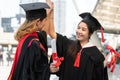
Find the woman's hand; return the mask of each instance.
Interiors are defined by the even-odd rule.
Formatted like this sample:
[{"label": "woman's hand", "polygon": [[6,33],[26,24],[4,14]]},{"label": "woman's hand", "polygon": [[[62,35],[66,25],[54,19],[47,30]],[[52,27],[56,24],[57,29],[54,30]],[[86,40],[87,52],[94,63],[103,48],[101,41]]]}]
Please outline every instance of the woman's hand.
[{"label": "woman's hand", "polygon": [[47,3],[50,7],[50,9],[47,9],[47,20],[45,26],[46,26],[48,31],[47,31],[50,37],[56,39],[57,37],[57,35],[55,31],[54,24],[54,3],[50,0],[46,0]]},{"label": "woman's hand", "polygon": [[47,15],[45,24],[42,30],[44,30],[47,34],[51,34],[49,33],[50,29],[51,21],[51,18],[53,22],[54,21],[54,17],[53,12],[54,5],[52,1],[50,0],[46,0],[46,2],[50,7],[50,9],[46,9],[46,11]]},{"label": "woman's hand", "polygon": [[52,64],[51,62],[50,67],[50,72],[53,73],[58,72],[59,71],[59,67],[56,67],[53,62]]},{"label": "woman's hand", "polygon": [[107,67],[109,62],[110,62],[112,55],[111,57],[111,53],[108,53],[105,58],[104,63],[104,67]]},{"label": "woman's hand", "polygon": [[47,3],[50,7],[50,9],[47,9],[47,18],[54,18],[53,11],[54,13],[54,3],[50,0],[46,0]]}]

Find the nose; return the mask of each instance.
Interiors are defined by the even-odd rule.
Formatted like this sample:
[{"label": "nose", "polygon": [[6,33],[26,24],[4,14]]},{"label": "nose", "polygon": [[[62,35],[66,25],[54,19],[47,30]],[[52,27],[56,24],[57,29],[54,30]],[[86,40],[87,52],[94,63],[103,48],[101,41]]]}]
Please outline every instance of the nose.
[{"label": "nose", "polygon": [[76,32],[80,32],[79,33],[83,31],[80,29],[76,29]]},{"label": "nose", "polygon": [[80,30],[76,29],[76,33],[80,32],[78,31]]}]

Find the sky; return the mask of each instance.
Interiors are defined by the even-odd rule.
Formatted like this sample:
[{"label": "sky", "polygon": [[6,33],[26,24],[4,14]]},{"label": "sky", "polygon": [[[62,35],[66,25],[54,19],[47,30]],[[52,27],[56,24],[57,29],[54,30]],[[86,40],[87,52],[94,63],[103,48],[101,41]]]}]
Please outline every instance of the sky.
[{"label": "sky", "polygon": [[19,0],[1,0],[0,3],[0,16],[5,17],[9,17],[13,16],[11,17],[15,16],[15,14],[19,12],[19,7],[18,3],[19,5]]},{"label": "sky", "polygon": [[86,12],[90,12],[91,13],[94,8],[96,4],[97,0],[66,0],[67,2],[67,4],[66,11],[67,9],[66,14],[67,12],[66,17],[66,31],[65,35],[71,36],[71,34],[75,34],[75,29],[76,31],[77,26],[81,19],[79,16],[80,13]]},{"label": "sky", "polygon": [[[80,21],[80,17],[78,15],[83,12],[91,12],[93,9],[97,1],[98,0],[65,0],[66,3],[67,4],[66,11],[67,12],[66,15],[66,23],[65,21],[66,28],[65,35],[70,36],[72,35],[70,34],[75,34],[75,31],[77,26]],[[19,4],[20,0],[1,0],[0,3],[0,17],[15,17],[16,14],[19,13],[19,7],[20,9]],[[13,25],[18,26],[16,19],[14,19],[13,22],[14,22]],[[46,1],[43,0],[38,0],[44,2]],[[32,0],[34,1],[36,0]],[[64,0],[61,0],[63,1],[64,1]]]},{"label": "sky", "polygon": [[[78,15],[83,12],[91,12],[93,9],[95,5],[97,0],[62,0],[60,1],[64,1],[66,5],[66,23],[65,21],[66,28],[65,35],[69,35],[74,34],[76,27],[74,26],[78,26],[77,25],[80,20],[78,19],[80,19]],[[19,8],[20,10],[19,4],[20,0],[1,0],[0,3],[0,17],[15,17],[17,13],[18,14],[19,12]],[[14,22],[13,25],[13,26],[17,26],[20,25],[16,23],[18,23],[16,19],[13,18],[12,22]],[[45,0],[44,0],[40,0],[38,1],[45,2]],[[32,0],[35,1],[37,0]],[[25,1],[27,0],[23,0]],[[53,1],[55,0],[51,0]],[[69,28],[70,27],[72,28]]]},{"label": "sky", "polygon": [[[62,0],[60,1],[65,1],[66,5],[66,23],[65,21],[66,28],[65,35],[69,35],[74,34],[75,30],[77,25],[80,20],[79,21],[80,17],[78,15],[83,12],[91,12],[93,9],[95,5],[97,0]],[[20,0],[1,0],[0,3],[0,17],[15,17],[18,12],[19,14],[19,8],[20,10],[19,4]],[[13,18],[12,22],[14,22],[13,24],[14,26],[18,26],[20,24],[16,24],[18,23],[15,18],[14,20]],[[44,0],[40,0],[38,1],[45,2],[45,0]],[[35,1],[37,0],[32,0]],[[27,0],[23,0],[25,1]]]},{"label": "sky", "polygon": [[[0,3],[0,16],[5,17],[15,16],[15,14],[19,13],[19,4],[20,0],[1,0]],[[77,6],[79,7],[79,11],[77,12],[83,11],[81,12],[88,10],[86,11],[90,11],[92,8],[90,7],[93,7],[95,2],[98,0],[76,0],[74,1],[76,2],[77,1]],[[69,4],[69,5],[73,4],[71,2],[73,0],[66,0],[66,1],[71,4]],[[45,0],[41,0],[39,1],[43,1]],[[71,7],[73,6],[68,6]],[[89,5],[90,5],[90,6],[89,7]],[[69,1],[69,2],[68,2],[68,1]]]},{"label": "sky", "polygon": [[[0,16],[5,17],[14,17],[18,12],[19,14],[19,6],[20,0],[1,0],[0,3]],[[43,2],[45,1],[43,0],[38,0]],[[23,0],[25,1],[27,0]],[[36,0],[32,0],[34,1]]]}]

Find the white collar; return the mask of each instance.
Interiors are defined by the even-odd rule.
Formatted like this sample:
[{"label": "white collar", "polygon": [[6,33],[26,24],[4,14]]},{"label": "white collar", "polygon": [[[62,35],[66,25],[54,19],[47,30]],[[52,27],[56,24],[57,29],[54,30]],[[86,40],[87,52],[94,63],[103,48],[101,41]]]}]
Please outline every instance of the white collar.
[{"label": "white collar", "polygon": [[94,43],[89,42],[82,47],[83,48],[91,47],[96,46],[92,44]]}]

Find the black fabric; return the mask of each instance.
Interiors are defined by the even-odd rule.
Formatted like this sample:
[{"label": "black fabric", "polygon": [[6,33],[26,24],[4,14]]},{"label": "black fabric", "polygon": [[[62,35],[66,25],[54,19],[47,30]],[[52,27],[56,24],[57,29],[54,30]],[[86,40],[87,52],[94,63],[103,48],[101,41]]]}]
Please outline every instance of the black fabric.
[{"label": "black fabric", "polygon": [[63,61],[59,71],[57,74],[59,76],[59,80],[108,80],[107,70],[106,67],[105,69],[103,65],[104,57],[101,53],[97,48],[98,47],[92,46],[94,47],[84,48],[81,53],[80,67],[78,68],[74,67],[74,61],[73,57],[72,57],[68,55],[66,54],[68,54],[67,51],[68,45],[69,47],[70,40],[66,38],[66,37],[59,34],[57,34],[57,50],[59,57],[65,56],[64,57],[64,61]]},{"label": "black fabric", "polygon": [[44,20],[40,18],[44,18],[47,16],[45,8],[50,8],[46,3],[38,2],[34,2],[36,3],[32,3],[20,4],[21,7],[25,10],[26,14],[26,19],[31,20],[38,19],[39,17],[41,21],[42,20]]},{"label": "black fabric", "polygon": [[44,18],[47,16],[46,11],[45,9],[36,9],[38,10],[26,11],[26,19],[31,21],[36,19],[40,18],[41,22],[43,19]]},{"label": "black fabric", "polygon": [[[49,80],[50,75],[49,73],[49,69],[48,60],[47,53],[41,49],[39,45],[40,43],[39,41],[35,40],[32,42],[30,47],[28,47],[29,42],[34,38],[36,37],[31,36],[33,37],[28,37],[23,44],[22,48],[18,61],[16,68],[13,74],[12,80]],[[43,39],[39,40],[42,41],[42,40]]]},{"label": "black fabric", "polygon": [[82,12],[79,16],[83,19],[82,21],[86,23],[88,26],[90,32],[92,33],[97,30],[98,30],[102,27],[103,28],[100,23],[96,18],[91,15],[91,13],[87,12],[83,13]]},{"label": "black fabric", "polygon": [[48,50],[47,46],[48,48],[47,43],[47,35],[45,31],[41,31],[43,32],[38,32],[38,36],[40,40],[40,41],[45,48],[47,52]]},{"label": "black fabric", "polygon": [[34,10],[46,8],[50,8],[46,3],[40,2],[34,2],[36,3],[32,3],[20,4],[20,5],[25,11],[29,11]]}]

